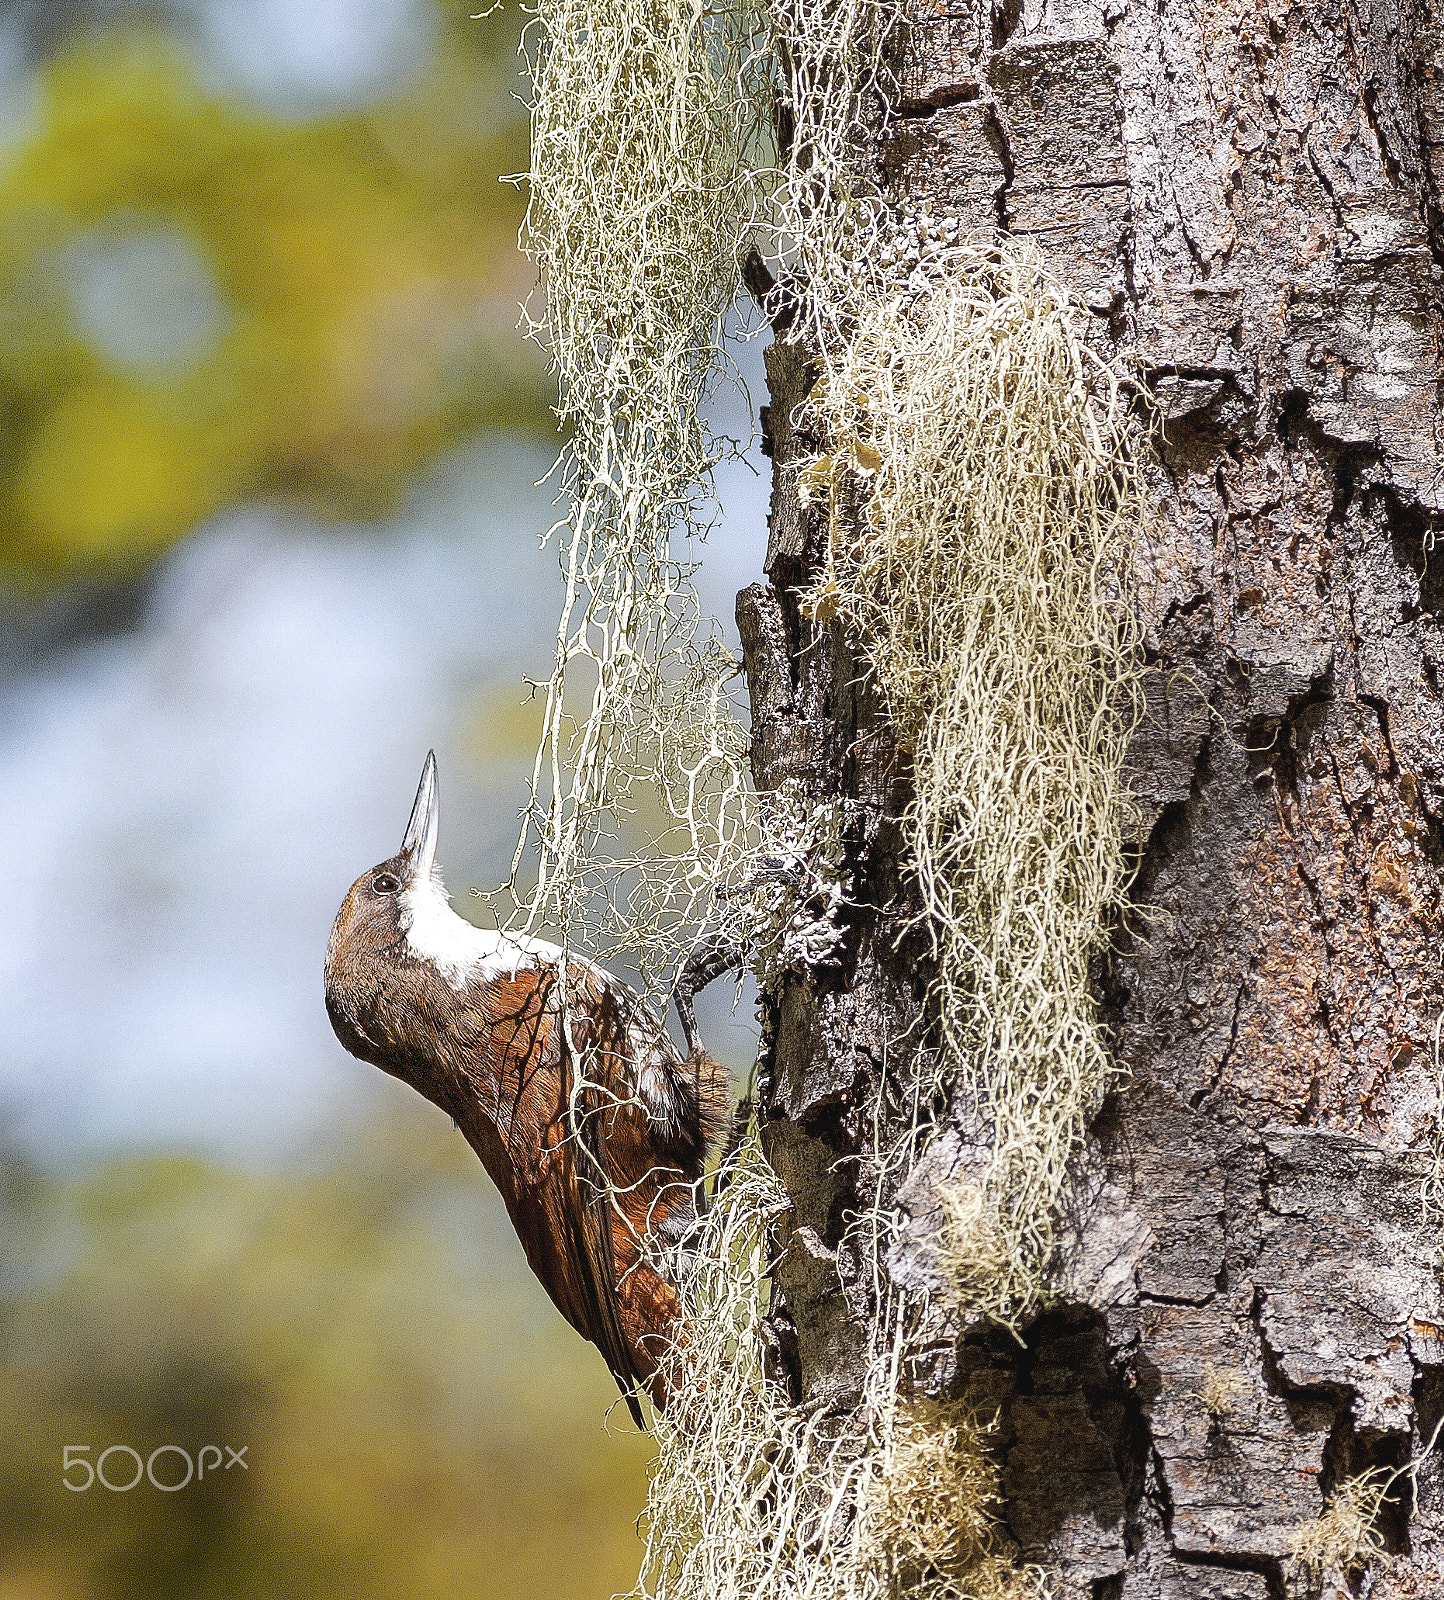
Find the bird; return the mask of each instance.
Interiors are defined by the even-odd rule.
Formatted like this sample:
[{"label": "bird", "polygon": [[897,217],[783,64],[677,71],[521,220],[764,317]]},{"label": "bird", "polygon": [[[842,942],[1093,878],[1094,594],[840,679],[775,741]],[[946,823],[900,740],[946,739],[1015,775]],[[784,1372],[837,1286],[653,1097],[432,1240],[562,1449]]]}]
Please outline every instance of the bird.
[{"label": "bird", "polygon": [[400,850],[354,881],[333,923],[325,963],[325,1003],[333,1029],[348,1052],[405,1082],[451,1116],[497,1186],[530,1266],[565,1319],[600,1350],[639,1427],[645,1428],[638,1393],[664,1409],[671,1386],[663,1358],[685,1335],[685,1243],[696,1222],[705,1163],[727,1117],[727,1073],[701,1048],[688,1002],[686,1059],[634,989],[599,965],[538,938],[480,929],[453,911],[436,859],[440,817],[437,763],[429,751]]}]

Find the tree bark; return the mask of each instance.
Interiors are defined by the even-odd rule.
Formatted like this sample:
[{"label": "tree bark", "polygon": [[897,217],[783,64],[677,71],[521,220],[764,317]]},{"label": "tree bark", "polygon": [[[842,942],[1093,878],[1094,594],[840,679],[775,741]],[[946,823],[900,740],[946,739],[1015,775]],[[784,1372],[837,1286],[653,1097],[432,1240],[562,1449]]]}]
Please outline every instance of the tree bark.
[{"label": "tree bark", "polygon": [[[1421,1198],[1435,1164],[1444,796],[1444,550],[1432,551],[1444,490],[1437,442],[1444,217],[1435,170],[1444,124],[1438,21],[1409,0],[1173,6],[1158,0],[999,0],[994,9],[911,0],[894,59],[899,99],[873,154],[879,186],[958,214],[976,240],[1002,230],[1033,243],[1089,310],[1100,350],[1137,352],[1163,424],[1134,590],[1151,670],[1129,769],[1145,814],[1133,919],[1098,975],[1098,999],[1123,1076],[1092,1127],[1051,1307],[1017,1344],[986,1332],[940,1341],[931,1383],[1000,1408],[1004,1517],[1025,1558],[1054,1566],[1062,1595],[1114,1600],[1248,1600],[1349,1591],[1339,1569],[1314,1578],[1290,1552],[1337,1484],[1371,1467],[1413,1464],[1377,1523],[1388,1554],[1353,1579],[1353,1591],[1391,1597],[1444,1595],[1444,1469],[1428,1443],[1444,1412],[1444,1328],[1437,1221]],[[908,774],[842,633],[804,620],[796,593],[818,567],[820,527],[799,505],[793,465],[815,447],[794,421],[811,379],[806,349],[779,342],[768,353],[774,492],[766,582],[738,597],[760,789],[791,779],[819,800],[847,800],[854,904],[842,957],[767,994],[760,1098],[767,1152],[793,1199],[774,1326],[797,1396],[844,1414],[855,1401],[871,1306],[846,1241],[848,1212],[870,1185],[871,1106],[888,1097],[923,1002],[923,943],[896,938],[911,909],[899,826]],[[967,1129],[947,1129],[900,1197],[920,1242],[932,1226],[931,1189],[967,1159]]]}]

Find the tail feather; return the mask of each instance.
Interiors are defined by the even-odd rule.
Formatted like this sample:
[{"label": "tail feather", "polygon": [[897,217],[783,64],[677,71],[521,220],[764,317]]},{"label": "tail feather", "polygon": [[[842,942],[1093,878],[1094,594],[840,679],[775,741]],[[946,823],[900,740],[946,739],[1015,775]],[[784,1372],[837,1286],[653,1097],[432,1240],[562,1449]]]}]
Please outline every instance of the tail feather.
[{"label": "tail feather", "polygon": [[687,1058],[686,1068],[691,1077],[697,1099],[698,1115],[704,1153],[715,1146],[729,1126],[731,1105],[730,1081],[727,1069],[698,1046]]}]

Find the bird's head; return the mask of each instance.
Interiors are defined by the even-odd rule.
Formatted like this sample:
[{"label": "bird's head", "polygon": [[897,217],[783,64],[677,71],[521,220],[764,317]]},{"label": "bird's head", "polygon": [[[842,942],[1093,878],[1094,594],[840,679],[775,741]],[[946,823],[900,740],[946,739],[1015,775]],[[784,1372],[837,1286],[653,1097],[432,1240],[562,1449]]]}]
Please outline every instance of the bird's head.
[{"label": "bird's head", "polygon": [[379,1053],[391,1054],[398,1018],[387,1017],[404,988],[430,977],[429,967],[413,936],[418,927],[441,918],[461,922],[450,909],[435,860],[439,821],[437,770],[434,752],[428,753],[400,850],[359,877],[351,886],[334,921],[326,956],[325,987],[327,1008],[339,1039],[352,1053],[392,1069]]}]

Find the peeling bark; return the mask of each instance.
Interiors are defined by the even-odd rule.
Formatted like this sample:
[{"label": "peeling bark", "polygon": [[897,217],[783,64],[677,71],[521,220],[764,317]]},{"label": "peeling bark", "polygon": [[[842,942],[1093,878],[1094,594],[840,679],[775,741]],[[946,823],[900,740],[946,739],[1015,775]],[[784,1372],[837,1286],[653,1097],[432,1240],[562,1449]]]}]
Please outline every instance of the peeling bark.
[{"label": "peeling bark", "polygon": [[[982,239],[999,227],[1033,242],[1089,309],[1100,350],[1136,352],[1163,424],[1134,584],[1151,670],[1130,769],[1144,813],[1134,918],[1099,978],[1099,999],[1123,1077],[1090,1132],[1051,1309],[1025,1340],[940,1329],[930,1381],[1000,1408],[1006,1518],[1025,1555],[1054,1565],[1062,1594],[1109,1600],[1259,1600],[1347,1591],[1338,1572],[1312,1583],[1289,1554],[1335,1484],[1368,1466],[1417,1464],[1380,1523],[1389,1554],[1354,1589],[1391,1600],[1444,1594],[1444,1462],[1424,1448],[1444,1412],[1444,1327],[1437,1224],[1420,1204],[1437,1136],[1433,1033],[1441,1012],[1440,867],[1444,854],[1444,550],[1434,550],[1444,494],[1439,445],[1444,44],[1429,6],[1405,0],[1175,7],[1160,0],[909,0],[910,27],[897,53],[898,111],[875,153],[884,192],[928,199]],[[844,962],[768,994],[762,1096],[768,1153],[795,1201],[776,1323],[781,1361],[799,1397],[843,1412],[854,1399],[869,1305],[843,1238],[848,1208],[868,1185],[869,1107],[920,1034],[923,947],[898,935],[911,909],[898,829],[908,772],[838,630],[811,628],[796,601],[820,554],[788,467],[812,448],[793,420],[811,379],[802,349],[770,350],[767,440],[776,466],[767,580],[739,597],[759,787],[791,778],[820,799],[846,799],[855,904]],[[891,1270],[926,1280],[933,1186],[978,1153],[962,1126],[946,1132],[900,1198],[912,1224]]]}]

